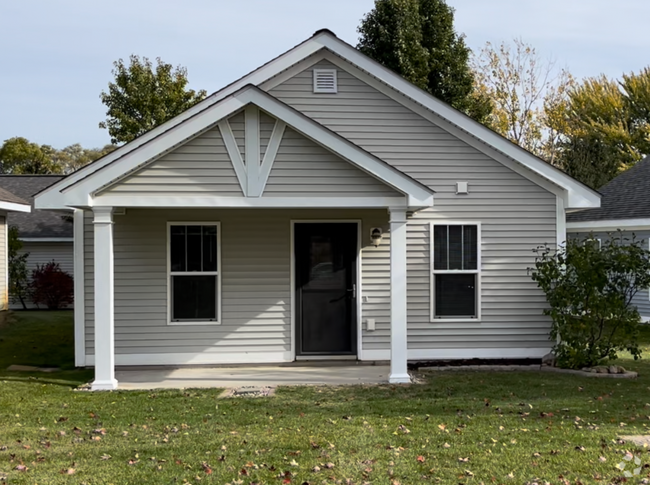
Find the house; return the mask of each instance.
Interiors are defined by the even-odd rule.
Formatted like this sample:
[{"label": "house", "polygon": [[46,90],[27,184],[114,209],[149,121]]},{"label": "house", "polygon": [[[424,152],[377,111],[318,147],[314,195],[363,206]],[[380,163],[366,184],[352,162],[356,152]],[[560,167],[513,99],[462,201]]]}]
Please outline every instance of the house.
[{"label": "house", "polygon": [[[73,276],[73,232],[72,211],[42,211],[37,210],[29,212],[17,212],[9,213],[7,217],[7,223],[9,227],[14,226],[18,228],[19,239],[24,243],[20,253],[28,253],[27,266],[29,275],[38,266],[53,261],[58,263],[63,271]],[[0,175],[0,187],[10,191],[33,206],[34,195],[62,179],[62,175]],[[21,309],[23,305],[10,296],[10,308]],[[35,306],[29,301],[24,301],[29,309]]]},{"label": "house", "polygon": [[[621,229],[623,238],[630,238],[634,236],[638,239],[644,240],[650,250],[650,157],[646,157],[598,190],[602,195],[600,208],[572,211],[567,214],[567,229],[569,237],[587,237],[593,235],[594,239],[601,240],[608,239],[610,234]],[[650,295],[648,291],[640,291],[635,295],[633,302],[637,307],[644,322],[650,321]]]},{"label": "house", "polygon": [[29,203],[5,189],[0,188],[0,312],[9,309],[9,297],[8,293],[9,285],[9,268],[8,257],[9,253],[8,240],[8,227],[7,220],[10,213],[21,212],[30,212],[31,208]]},{"label": "house", "polygon": [[539,358],[550,350],[550,320],[542,314],[546,298],[527,274],[536,245],[565,241],[565,209],[599,206],[599,194],[404,80],[323,29],[304,42],[204,100],[182,114],[63,179],[36,196],[36,208],[56,210],[75,208],[76,364],[96,367],[93,389],[115,389],[114,365],[256,364],[311,359],[391,360],[390,383],[408,382],[407,361],[464,358]]}]

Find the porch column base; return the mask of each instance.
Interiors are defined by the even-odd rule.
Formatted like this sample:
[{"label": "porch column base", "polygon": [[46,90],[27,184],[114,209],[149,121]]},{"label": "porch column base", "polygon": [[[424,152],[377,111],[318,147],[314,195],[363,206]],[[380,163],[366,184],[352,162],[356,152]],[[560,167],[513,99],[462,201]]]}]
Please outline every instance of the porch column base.
[{"label": "porch column base", "polygon": [[394,384],[407,384],[412,382],[411,377],[409,374],[395,374],[391,373],[389,377],[389,383]]},{"label": "porch column base", "polygon": [[100,381],[96,380],[92,382],[91,387],[91,391],[95,391],[116,390],[118,386],[118,381],[115,379],[105,381]]}]

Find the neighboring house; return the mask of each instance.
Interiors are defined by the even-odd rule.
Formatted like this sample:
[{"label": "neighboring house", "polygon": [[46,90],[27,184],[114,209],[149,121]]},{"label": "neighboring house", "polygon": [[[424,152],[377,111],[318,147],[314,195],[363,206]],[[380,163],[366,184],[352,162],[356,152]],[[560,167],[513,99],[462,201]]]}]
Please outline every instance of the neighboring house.
[{"label": "neighboring house", "polygon": [[[619,175],[599,190],[602,195],[601,208],[573,211],[567,214],[567,230],[570,237],[588,237],[592,232],[594,238],[602,241],[609,238],[611,234],[621,229],[623,238],[631,239],[633,235],[638,239],[643,240],[646,247],[650,250],[650,157],[647,157]],[[637,293],[633,300],[645,322],[650,321],[650,291],[643,291]]]},{"label": "neighboring house", "polygon": [[[18,227],[19,237],[23,244],[22,253],[29,253],[27,267],[29,276],[38,265],[42,265],[52,261],[59,263],[62,270],[73,276],[74,271],[73,258],[73,232],[72,211],[46,211],[34,210],[30,213],[12,213],[8,215],[8,225]],[[62,179],[62,175],[0,175],[0,187],[10,191],[29,203],[33,205],[34,195]],[[22,303],[11,298],[10,307],[16,309],[22,308]],[[35,306],[29,301],[25,301],[29,309]]]},{"label": "neighboring house", "polygon": [[599,194],[423,91],[324,30],[203,101],[182,114],[63,179],[35,197],[37,209],[75,209],[76,275],[76,365],[95,365],[94,389],[115,389],[114,365],[253,364],[315,359],[391,360],[390,382],[408,382],[407,360],[486,358],[541,358],[551,347],[545,297],[528,275],[536,245],[565,241],[565,208],[598,207]]},{"label": "neighboring house", "polygon": [[12,193],[4,189],[0,188],[0,312],[9,309],[9,300],[8,291],[9,285],[8,242],[8,228],[7,219],[10,214],[30,212],[31,208],[29,203]]}]

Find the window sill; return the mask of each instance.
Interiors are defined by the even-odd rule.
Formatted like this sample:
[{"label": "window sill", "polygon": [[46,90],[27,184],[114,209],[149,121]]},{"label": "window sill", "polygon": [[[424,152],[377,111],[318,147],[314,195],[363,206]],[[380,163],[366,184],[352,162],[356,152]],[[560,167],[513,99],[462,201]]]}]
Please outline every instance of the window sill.
[{"label": "window sill", "polygon": [[199,325],[221,325],[221,322],[215,321],[172,321],[167,323],[168,325],[173,326],[178,326]]},{"label": "window sill", "polygon": [[481,319],[479,318],[440,318],[438,319],[434,319],[430,320],[430,323],[481,323]]}]

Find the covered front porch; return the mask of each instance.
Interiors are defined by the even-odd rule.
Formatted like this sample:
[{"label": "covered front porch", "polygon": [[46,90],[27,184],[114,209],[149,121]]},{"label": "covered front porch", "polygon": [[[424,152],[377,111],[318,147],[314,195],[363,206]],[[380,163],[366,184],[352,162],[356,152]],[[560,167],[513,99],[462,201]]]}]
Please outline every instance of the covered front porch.
[{"label": "covered front porch", "polygon": [[[262,364],[328,360],[391,361],[388,381],[396,383],[410,382],[406,367],[406,209],[154,209],[132,208],[115,210],[103,206],[76,218],[84,225],[83,250],[95,264],[86,264],[85,288],[83,316],[83,365],[95,366],[94,390],[118,388],[115,366],[156,366]],[[207,257],[208,238],[214,237],[216,262],[210,268],[174,268],[178,255],[174,244],[179,232],[190,242],[192,231],[203,230],[201,255]],[[201,296],[189,302],[200,288],[176,288],[184,277],[212,279],[214,301]],[[192,259],[197,255],[190,251],[182,256]],[[382,239],[370,238],[379,229]],[[344,228],[343,234],[329,228]]]}]

